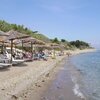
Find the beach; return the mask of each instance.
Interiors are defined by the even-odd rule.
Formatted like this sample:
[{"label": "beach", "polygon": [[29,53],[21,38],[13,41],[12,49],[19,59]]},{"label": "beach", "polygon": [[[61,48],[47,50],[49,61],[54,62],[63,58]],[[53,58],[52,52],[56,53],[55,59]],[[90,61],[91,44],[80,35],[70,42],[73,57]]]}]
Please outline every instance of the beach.
[{"label": "beach", "polygon": [[57,59],[51,59],[50,57],[48,61],[42,61],[42,60],[40,61],[26,62],[24,65],[14,66],[10,68],[6,69],[0,70],[0,100],[10,100],[14,97],[12,96],[16,97],[20,97],[20,95],[24,93],[26,90],[27,92],[27,89],[31,87],[32,84],[35,84],[36,81],[40,79],[40,78],[43,74],[45,75],[49,73],[49,71],[53,69],[59,61],[61,61],[62,58],[63,60],[63,56],[61,57],[57,57]]},{"label": "beach", "polygon": [[99,26],[100,16],[99,10],[100,6],[99,4],[100,0],[91,0],[91,2],[88,0],[1,0],[0,5],[0,64],[0,100],[100,100],[100,38],[99,40],[100,34]]},{"label": "beach", "polygon": [[[70,76],[68,72],[64,66],[66,62],[66,58],[67,59],[66,57],[60,64],[59,62],[59,65],[53,69],[54,70],[50,72],[48,77],[43,78],[43,77],[39,80],[35,86],[33,86],[33,90],[31,91],[30,92],[26,97],[28,97],[29,100],[86,100],[84,99],[79,96],[75,95],[73,91],[74,83],[72,81]],[[27,98],[25,99],[27,100]]]},{"label": "beach", "polygon": [[[67,56],[67,55],[63,56],[57,56],[56,59],[54,59],[48,58],[48,61],[41,61],[43,60],[30,62],[25,62],[25,64],[17,66],[14,66],[10,68],[6,69],[0,70],[0,100],[49,100],[45,98],[46,90],[47,92],[48,88],[51,84],[53,80],[55,80],[57,73],[63,68],[64,60]],[[70,76],[67,74],[66,74],[67,79],[66,79],[68,83],[67,86],[67,87],[65,92],[63,91],[64,94],[66,92],[67,97],[70,98],[67,100],[80,100],[80,98],[76,96],[72,90],[73,88],[73,83]],[[85,50],[83,51],[82,50],[75,52],[74,50],[74,54],[84,53],[94,51],[92,50]],[[56,86],[58,89],[59,91],[59,87]],[[56,100],[55,98],[54,100]],[[61,100],[63,100],[62,98]]]}]

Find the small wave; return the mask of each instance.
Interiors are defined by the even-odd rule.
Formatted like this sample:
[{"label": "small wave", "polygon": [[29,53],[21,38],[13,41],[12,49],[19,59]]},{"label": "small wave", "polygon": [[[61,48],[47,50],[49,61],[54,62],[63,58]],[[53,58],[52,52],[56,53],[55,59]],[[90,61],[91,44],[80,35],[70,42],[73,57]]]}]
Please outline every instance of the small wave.
[{"label": "small wave", "polygon": [[79,88],[79,85],[77,84],[76,83],[73,90],[74,92],[74,94],[81,98],[81,99],[86,100],[85,97],[81,92]]},{"label": "small wave", "polygon": [[74,86],[73,90],[74,94],[81,98],[82,100],[86,100],[86,99],[82,92],[80,91],[79,86],[77,83],[77,81],[75,77],[71,77],[72,80],[75,85]]}]

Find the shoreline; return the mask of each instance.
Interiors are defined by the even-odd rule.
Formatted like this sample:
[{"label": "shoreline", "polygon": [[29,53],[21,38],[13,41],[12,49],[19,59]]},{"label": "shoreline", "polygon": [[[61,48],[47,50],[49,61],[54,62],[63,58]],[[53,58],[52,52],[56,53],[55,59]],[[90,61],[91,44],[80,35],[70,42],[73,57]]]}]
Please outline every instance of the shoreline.
[{"label": "shoreline", "polygon": [[[75,83],[73,82],[71,77],[67,70],[66,69],[64,70],[64,67],[66,58],[61,62],[60,62],[58,66],[53,69],[53,72],[49,72],[49,76],[46,78],[47,77],[42,77],[37,83],[38,85],[32,87],[30,88],[34,88],[29,94],[25,96],[26,98],[25,100],[27,100],[27,98],[27,96],[29,100],[60,100],[58,99],[65,100],[85,100],[85,98],[80,95],[75,94],[73,90],[74,88]],[[59,77],[63,77],[64,79],[64,80],[59,78]],[[60,81],[62,80],[64,81],[64,85],[63,82]],[[67,74],[63,74],[62,70],[63,72]],[[39,88],[38,86],[39,85]]]},{"label": "shoreline", "polygon": [[[57,73],[58,72],[60,67],[58,67],[60,63],[66,56],[61,56],[54,59],[49,58],[49,60],[47,61],[40,61],[26,62],[27,66],[24,65],[24,66],[13,67],[7,70],[1,71],[0,72],[0,99],[3,100],[17,100],[15,99],[19,100],[23,100],[24,97],[24,100],[28,100],[27,97],[32,91],[36,89],[37,91],[37,88],[40,88],[44,90],[41,90],[41,92],[45,90],[54,78],[54,77]],[[80,52],[79,51],[77,52],[73,51],[74,53],[75,54],[71,54],[73,55],[82,53],[86,53],[86,51],[88,52],[91,51],[90,52],[93,50],[86,50],[83,52],[84,51]],[[41,83],[47,85],[47,86],[45,89],[44,87],[42,88],[40,84]],[[40,92],[36,92],[36,93],[34,92],[35,95],[40,93],[41,94]],[[50,74],[51,72],[51,76],[50,78]],[[33,89],[32,87],[33,85]],[[29,100],[31,100],[30,98]],[[38,100],[37,98],[36,100]],[[45,81],[46,80],[48,81]]]}]

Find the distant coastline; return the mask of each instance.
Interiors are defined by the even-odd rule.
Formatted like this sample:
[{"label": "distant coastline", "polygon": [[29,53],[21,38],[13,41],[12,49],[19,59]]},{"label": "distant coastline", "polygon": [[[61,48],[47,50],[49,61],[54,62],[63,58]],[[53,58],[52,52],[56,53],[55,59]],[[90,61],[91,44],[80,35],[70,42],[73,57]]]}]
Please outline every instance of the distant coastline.
[{"label": "distant coastline", "polygon": [[81,49],[71,50],[66,50],[66,53],[70,53],[71,55],[75,55],[83,53],[93,52],[98,51],[94,48],[90,49],[86,49],[80,50]]}]

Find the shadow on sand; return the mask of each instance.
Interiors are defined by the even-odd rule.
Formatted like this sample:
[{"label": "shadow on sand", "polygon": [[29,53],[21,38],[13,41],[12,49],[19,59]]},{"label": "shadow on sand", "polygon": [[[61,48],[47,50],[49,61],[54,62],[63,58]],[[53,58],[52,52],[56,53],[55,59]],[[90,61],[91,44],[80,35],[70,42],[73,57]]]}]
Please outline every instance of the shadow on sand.
[{"label": "shadow on sand", "polygon": [[9,71],[10,71],[10,70],[9,66],[8,68],[0,68],[0,72]]},{"label": "shadow on sand", "polygon": [[12,66],[14,67],[27,67],[27,64],[25,63],[21,63],[23,64],[18,64]]}]

